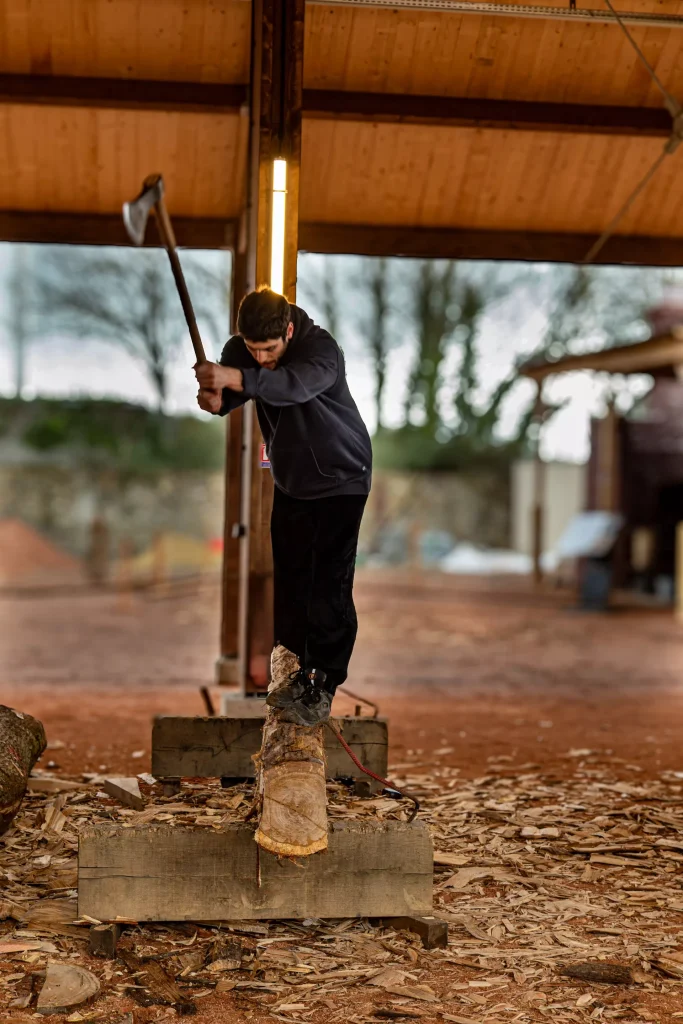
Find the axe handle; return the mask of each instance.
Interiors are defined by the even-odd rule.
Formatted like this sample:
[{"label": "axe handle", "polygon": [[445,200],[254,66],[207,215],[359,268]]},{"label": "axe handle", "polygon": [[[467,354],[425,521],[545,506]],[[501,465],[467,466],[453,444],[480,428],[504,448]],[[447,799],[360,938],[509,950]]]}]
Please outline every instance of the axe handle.
[{"label": "axe handle", "polygon": [[196,358],[197,364],[206,363],[206,355],[199,332],[191,300],[177,252],[176,241],[172,225],[162,196],[154,208],[161,240],[168,254],[174,278],[190,334]]}]

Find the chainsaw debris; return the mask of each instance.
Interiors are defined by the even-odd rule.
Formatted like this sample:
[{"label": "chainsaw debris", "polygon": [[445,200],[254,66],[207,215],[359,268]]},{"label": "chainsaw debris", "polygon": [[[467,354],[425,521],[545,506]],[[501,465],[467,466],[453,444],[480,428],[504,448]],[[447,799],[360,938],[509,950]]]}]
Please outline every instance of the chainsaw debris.
[{"label": "chainsaw debris", "polygon": [[[44,1008],[36,1003],[55,965],[88,970],[101,987],[70,1020],[117,1020],[154,1004],[174,1013],[202,1012],[229,999],[236,1009],[268,1019],[317,1024],[427,1018],[493,1024],[510,1021],[667,1020],[680,1004],[683,981],[683,787],[674,772],[634,784],[622,778],[613,758],[585,750],[567,759],[566,777],[558,778],[533,766],[496,759],[485,776],[462,780],[454,768],[412,768],[409,760],[391,771],[396,780],[419,795],[435,846],[434,915],[449,922],[448,947],[425,950],[419,937],[385,922],[374,926],[365,921],[123,925],[115,961],[90,954],[91,922],[76,917],[78,830],[99,820],[131,825],[142,822],[220,829],[224,823],[241,819],[251,802],[252,787],[246,783],[222,790],[219,781],[188,780],[173,798],[163,798],[160,784],[140,778],[143,812],[126,807],[103,791],[104,777],[94,775],[54,779],[74,786],[29,788],[22,810],[0,844],[0,1003],[10,1006],[15,1024]],[[328,783],[329,817],[406,819],[406,804],[382,795],[362,801],[342,784]]]}]

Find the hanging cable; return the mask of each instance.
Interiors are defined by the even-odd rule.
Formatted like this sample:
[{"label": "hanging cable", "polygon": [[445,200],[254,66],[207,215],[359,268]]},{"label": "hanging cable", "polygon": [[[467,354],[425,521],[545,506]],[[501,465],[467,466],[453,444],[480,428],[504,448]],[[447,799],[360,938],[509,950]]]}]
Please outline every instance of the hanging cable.
[{"label": "hanging cable", "polygon": [[414,820],[421,807],[418,798],[409,792],[400,788],[394,783],[378,775],[363,765],[332,721],[328,719],[325,724],[333,733],[353,762],[361,771],[384,786],[388,796],[409,799],[413,804],[413,808],[407,819],[409,824]]},{"label": "hanging cable", "polygon": [[683,139],[683,109],[677,100],[665,87],[638,44],[631,34],[610,0],[603,0],[664,98],[665,105],[672,118],[672,132],[665,145],[663,150],[612,219],[607,227],[591,247],[581,262],[583,266],[592,263],[609,240],[624,217],[629,211],[636,200],[649,184],[667,157],[675,153]]},{"label": "hanging cable", "polygon": [[655,70],[650,64],[641,48],[630,33],[621,17],[612,4],[611,0],[605,0],[605,3],[616,20],[627,39],[646,68],[652,79],[664,97],[665,103],[672,117],[675,118],[681,113],[681,107],[675,97],[668,91],[659,78]]},{"label": "hanging cable", "polygon": [[591,263],[609,240],[620,222],[628,212],[635,201],[652,179],[661,165],[669,154],[667,149],[664,149],[630,195],[624,204],[613,218],[608,226],[591,247],[581,262],[583,266]]}]

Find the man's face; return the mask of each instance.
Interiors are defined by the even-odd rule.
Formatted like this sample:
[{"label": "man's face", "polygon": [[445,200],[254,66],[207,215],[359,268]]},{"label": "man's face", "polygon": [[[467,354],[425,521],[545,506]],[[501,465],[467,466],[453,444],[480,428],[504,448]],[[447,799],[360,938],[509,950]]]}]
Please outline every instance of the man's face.
[{"label": "man's face", "polygon": [[290,321],[285,337],[256,342],[244,338],[245,346],[254,359],[258,362],[261,368],[272,370],[276,368],[285,351],[293,333],[294,325]]}]

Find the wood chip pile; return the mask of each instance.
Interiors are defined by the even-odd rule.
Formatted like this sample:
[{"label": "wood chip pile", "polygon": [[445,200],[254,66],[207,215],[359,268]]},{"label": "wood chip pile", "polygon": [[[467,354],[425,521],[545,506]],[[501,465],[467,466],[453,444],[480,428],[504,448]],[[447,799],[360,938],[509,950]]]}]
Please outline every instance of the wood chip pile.
[{"label": "wood chip pile", "polygon": [[[37,1010],[46,975],[58,989],[56,964],[87,970],[93,977],[88,1000],[59,1019],[139,1022],[191,1012],[211,1021],[228,1018],[333,1024],[420,1018],[468,1024],[554,1020],[670,1021],[683,1016],[683,773],[665,773],[654,779],[639,778],[639,769],[603,754],[574,750],[565,755],[566,769],[552,776],[535,765],[495,759],[484,776],[464,781],[452,768],[428,768],[415,762],[392,766],[391,777],[422,798],[421,816],[431,829],[435,847],[434,912],[450,922],[449,948],[424,951],[417,936],[361,921],[225,923],[221,926],[126,924],[115,961],[89,955],[89,922],[76,918],[78,830],[104,820],[126,825],[155,822],[212,829],[243,818],[253,799],[250,785],[222,790],[218,782],[190,781],[176,797],[164,798],[149,776],[139,776],[144,810],[128,808],[104,791],[105,776],[64,776],[36,771],[22,811],[0,845],[0,1021],[29,1021]],[[341,785],[329,784],[330,817],[407,818],[408,805],[384,797],[357,800]],[[87,992],[87,978],[81,974],[78,983]]]}]

